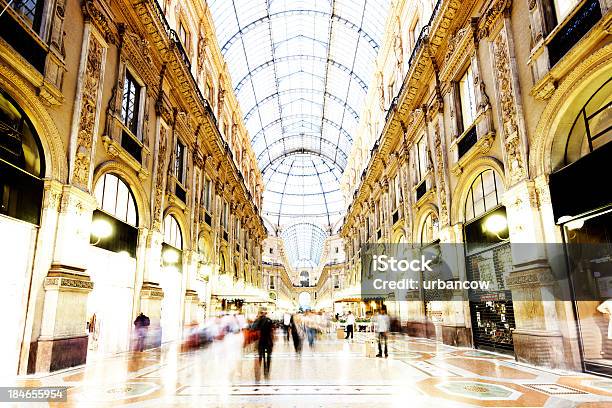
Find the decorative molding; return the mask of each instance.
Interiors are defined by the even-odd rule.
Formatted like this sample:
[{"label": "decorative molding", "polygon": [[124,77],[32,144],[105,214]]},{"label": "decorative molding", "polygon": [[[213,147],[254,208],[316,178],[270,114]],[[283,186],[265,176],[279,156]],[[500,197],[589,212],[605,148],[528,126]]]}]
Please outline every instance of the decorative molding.
[{"label": "decorative molding", "polygon": [[84,54],[81,69],[83,70],[79,78],[78,94],[80,99],[75,105],[76,121],[76,127],[73,133],[74,152],[71,182],[85,191],[89,191],[90,180],[93,166],[91,162],[95,147],[95,140],[98,126],[99,108],[103,78],[104,61],[106,56],[106,50],[104,46],[89,29],[90,25],[85,27],[85,34],[86,46],[83,47]]},{"label": "decorative molding", "polygon": [[512,76],[511,67],[511,61],[508,41],[506,37],[507,31],[502,29],[492,43],[493,58],[498,94],[498,100],[502,122],[503,136],[504,138],[503,143],[505,148],[509,185],[513,185],[527,176],[527,170],[524,158],[520,130],[521,125],[515,95],[516,91],[515,86],[515,82]]},{"label": "decorative molding", "polygon": [[44,286],[45,290],[52,290],[73,289],[89,291],[93,290],[94,284],[88,277],[78,278],[71,278],[61,276],[63,277],[46,277],[44,281]]},{"label": "decorative molding", "polygon": [[478,27],[477,38],[482,39],[488,37],[491,33],[495,24],[498,20],[505,13],[510,10],[512,4],[512,0],[495,0],[490,6],[483,14],[480,19],[477,26]]}]

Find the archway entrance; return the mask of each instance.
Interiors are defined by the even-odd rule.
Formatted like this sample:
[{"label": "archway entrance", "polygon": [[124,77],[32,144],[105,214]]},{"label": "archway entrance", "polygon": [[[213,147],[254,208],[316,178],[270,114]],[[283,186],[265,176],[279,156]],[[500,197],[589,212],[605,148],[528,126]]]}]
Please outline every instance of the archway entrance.
[{"label": "archway entrance", "polygon": [[302,292],[299,294],[298,301],[299,307],[304,310],[311,309],[311,305],[312,299],[311,294],[308,292]]}]

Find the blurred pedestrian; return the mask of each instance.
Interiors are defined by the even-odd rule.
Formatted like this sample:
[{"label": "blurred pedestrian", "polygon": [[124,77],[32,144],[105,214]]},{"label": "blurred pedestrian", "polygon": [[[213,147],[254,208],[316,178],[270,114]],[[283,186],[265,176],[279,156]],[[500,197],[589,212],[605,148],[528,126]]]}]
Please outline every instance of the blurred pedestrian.
[{"label": "blurred pedestrian", "polygon": [[383,353],[382,344],[384,341],[384,355],[386,359],[388,357],[387,336],[390,326],[390,321],[389,317],[386,312],[387,311],[385,306],[383,306],[379,313],[375,317],[374,322],[375,320],[376,329],[378,340],[378,353],[375,357],[382,357]]},{"label": "blurred pedestrian", "polygon": [[300,321],[300,317],[293,313],[290,320],[290,329],[295,351],[300,355],[302,350],[302,326]]},{"label": "blurred pedestrian", "polygon": [[285,312],[283,316],[283,326],[285,337],[286,342],[290,342],[290,330],[291,318],[291,314]]},{"label": "blurred pedestrian", "polygon": [[259,313],[259,316],[253,324],[254,329],[259,332],[258,349],[258,358],[255,363],[255,377],[257,381],[259,381],[262,361],[263,361],[263,366],[264,378],[268,379],[271,365],[271,359],[273,344],[274,325],[271,319],[267,317],[267,313],[266,309],[262,308]]},{"label": "blurred pedestrian", "polygon": [[346,335],[345,339],[349,339],[349,335],[352,340],[354,335],[355,318],[351,311],[349,311],[346,320]]},{"label": "blurred pedestrian", "polygon": [[137,337],[136,350],[140,352],[144,351],[146,338],[149,325],[150,325],[150,319],[145,315],[141,312],[137,317],[134,322]]}]

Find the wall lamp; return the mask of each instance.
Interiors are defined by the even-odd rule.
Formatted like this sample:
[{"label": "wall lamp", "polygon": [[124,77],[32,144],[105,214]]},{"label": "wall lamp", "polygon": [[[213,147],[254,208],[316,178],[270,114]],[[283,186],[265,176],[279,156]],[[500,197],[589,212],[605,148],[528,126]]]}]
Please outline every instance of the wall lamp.
[{"label": "wall lamp", "polygon": [[495,235],[499,240],[504,241],[508,241],[510,237],[502,238],[499,234],[508,229],[508,224],[506,216],[499,214],[492,214],[487,217],[484,221],[484,229],[485,231]]},{"label": "wall lamp", "polygon": [[105,239],[110,237],[113,232],[113,228],[111,224],[106,220],[98,218],[93,220],[91,228],[91,235],[97,240],[91,245],[98,245],[101,239]]}]

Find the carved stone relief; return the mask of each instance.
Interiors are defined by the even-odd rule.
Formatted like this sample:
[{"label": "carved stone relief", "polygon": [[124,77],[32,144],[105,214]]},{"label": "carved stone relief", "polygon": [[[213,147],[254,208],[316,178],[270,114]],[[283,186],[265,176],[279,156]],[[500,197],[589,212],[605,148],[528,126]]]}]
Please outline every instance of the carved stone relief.
[{"label": "carved stone relief", "polygon": [[502,126],[508,173],[511,185],[522,179],[526,176],[526,169],[522,151],[517,104],[514,94],[512,75],[510,68],[511,63],[505,29],[497,35],[492,45],[493,50],[495,71],[497,82],[499,102],[501,112]]},{"label": "carved stone relief", "polygon": [[89,190],[89,178],[92,167],[91,159],[96,129],[97,111],[97,106],[101,85],[101,70],[103,62],[104,52],[104,47],[93,35],[89,35],[88,52],[86,59],[86,65],[80,89],[82,100],[80,110],[78,114],[78,123],[72,182],[76,185],[86,190]]}]

